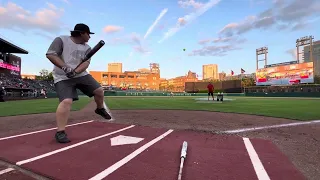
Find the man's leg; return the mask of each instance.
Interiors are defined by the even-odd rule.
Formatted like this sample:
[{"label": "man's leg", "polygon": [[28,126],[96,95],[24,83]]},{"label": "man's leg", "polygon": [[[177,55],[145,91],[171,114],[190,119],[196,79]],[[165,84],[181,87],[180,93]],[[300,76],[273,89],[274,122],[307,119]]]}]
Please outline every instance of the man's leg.
[{"label": "man's leg", "polygon": [[65,131],[65,127],[66,127],[70,112],[73,100],[69,98],[62,100],[59,104],[56,111],[57,130],[58,131]]},{"label": "man's leg", "polygon": [[95,113],[100,115],[101,116],[106,119],[112,119],[104,107],[104,91],[100,84],[90,75],[88,75],[81,77],[77,78],[77,85],[76,87],[78,88],[85,94],[89,97],[94,97],[94,99],[97,105],[97,107],[95,111]]},{"label": "man's leg", "polygon": [[102,87],[100,87],[98,88],[93,91],[94,97],[95,102],[96,102],[98,110],[99,109],[104,108],[104,91]]},{"label": "man's leg", "polygon": [[73,101],[78,99],[76,90],[71,81],[67,80],[68,81],[61,81],[56,84],[55,84],[57,95],[58,93],[59,100],[60,102],[57,108],[56,113],[57,131],[55,137],[57,142],[62,143],[66,143],[70,142],[65,131],[65,130],[68,120],[71,108]]}]

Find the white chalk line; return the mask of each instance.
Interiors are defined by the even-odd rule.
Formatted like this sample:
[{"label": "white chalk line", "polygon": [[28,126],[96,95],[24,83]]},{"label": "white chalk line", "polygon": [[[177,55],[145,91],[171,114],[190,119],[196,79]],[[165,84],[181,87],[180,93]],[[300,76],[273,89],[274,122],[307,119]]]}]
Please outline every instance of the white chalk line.
[{"label": "white chalk line", "polygon": [[106,177],[110,174],[115,171],[122,166],[127,163],[135,157],[154,144],[162,139],[173,131],[171,128],[170,130],[169,130],[163,134],[154,139],[150,141],[146,144],[142,146],[130,154],[119,161],[108,168],[99,173],[88,180],[100,180]]},{"label": "white chalk line", "polygon": [[[45,129],[31,132],[27,133],[20,134],[6,137],[0,138],[0,141],[14,138],[28,135],[39,133],[47,131],[55,130],[58,128],[48,128],[50,129]],[[68,125],[65,127],[70,127],[83,124],[90,123],[94,121],[95,120],[89,120],[91,121],[87,121],[73,124]]]},{"label": "white chalk line", "polygon": [[0,175],[10,172],[14,170],[13,168],[8,168],[0,171]]},{"label": "white chalk line", "polygon": [[69,146],[52,151],[35,157],[20,161],[16,163],[16,165],[20,165],[35,161],[39,159],[41,159],[63,151],[65,151],[72,148],[88,143],[105,137],[112,135],[119,132],[124,131],[126,130],[134,127],[134,125],[132,125],[109,133],[96,137],[83,141],[80,142]]},{"label": "white chalk line", "polygon": [[246,128],[231,130],[222,131],[219,133],[225,133],[230,134],[244,132],[254,131],[258,130],[267,129],[271,129],[284,127],[297,126],[302,125],[313,124],[320,123],[320,120],[313,120],[315,121],[301,122],[294,123],[280,124],[276,125],[264,126],[250,128]]},{"label": "white chalk line", "polygon": [[252,144],[249,138],[243,138],[244,143],[250,158],[255,171],[257,176],[259,180],[270,180],[270,178],[267,173],[262,163],[259,158],[259,157]]}]

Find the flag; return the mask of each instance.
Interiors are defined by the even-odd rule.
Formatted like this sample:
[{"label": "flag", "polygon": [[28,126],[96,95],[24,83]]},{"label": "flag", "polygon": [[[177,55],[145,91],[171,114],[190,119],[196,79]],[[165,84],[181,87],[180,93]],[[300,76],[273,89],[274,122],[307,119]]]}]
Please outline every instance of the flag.
[{"label": "flag", "polygon": [[241,68],[241,73],[242,75],[245,71],[245,70]]},{"label": "flag", "polygon": [[231,75],[234,75],[234,73],[232,69],[231,71]]}]

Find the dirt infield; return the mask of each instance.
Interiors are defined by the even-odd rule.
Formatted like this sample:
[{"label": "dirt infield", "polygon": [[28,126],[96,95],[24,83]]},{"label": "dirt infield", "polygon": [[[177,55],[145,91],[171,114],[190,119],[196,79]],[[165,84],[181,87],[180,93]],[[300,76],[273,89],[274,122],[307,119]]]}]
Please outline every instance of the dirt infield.
[{"label": "dirt infield", "polygon": [[[113,110],[112,114],[116,120],[115,123],[140,125],[144,126],[177,129],[186,129],[194,131],[202,131],[214,133],[218,131],[231,130],[236,129],[279,124],[292,123],[296,121],[286,119],[231,113],[225,113],[198,111],[150,110]],[[293,163],[303,174],[308,179],[320,179],[320,124],[315,124],[311,125],[305,125],[293,127],[286,127],[239,133],[235,136],[240,136],[254,138],[261,138],[271,140]],[[5,117],[0,117],[0,137],[7,136],[13,134],[37,130],[55,126],[55,114],[50,113],[40,114]],[[95,105],[93,101],[86,107],[80,111],[71,113],[69,124],[79,122],[91,120],[104,120],[94,113]]]}]

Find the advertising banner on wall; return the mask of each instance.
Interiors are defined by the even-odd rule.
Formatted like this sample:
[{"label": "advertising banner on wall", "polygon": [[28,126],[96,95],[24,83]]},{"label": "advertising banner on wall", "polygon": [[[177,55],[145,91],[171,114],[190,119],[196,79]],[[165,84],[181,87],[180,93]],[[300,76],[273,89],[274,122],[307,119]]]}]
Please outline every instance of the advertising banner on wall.
[{"label": "advertising banner on wall", "polygon": [[293,64],[289,65],[285,65],[272,67],[264,68],[256,70],[256,85],[288,85],[295,84],[310,83],[314,83],[313,64],[313,62],[306,62],[308,63]]}]

